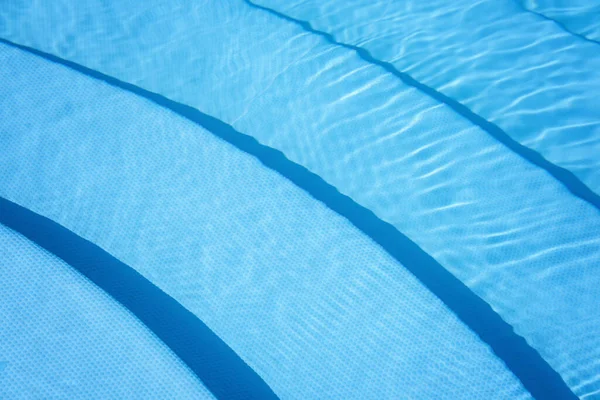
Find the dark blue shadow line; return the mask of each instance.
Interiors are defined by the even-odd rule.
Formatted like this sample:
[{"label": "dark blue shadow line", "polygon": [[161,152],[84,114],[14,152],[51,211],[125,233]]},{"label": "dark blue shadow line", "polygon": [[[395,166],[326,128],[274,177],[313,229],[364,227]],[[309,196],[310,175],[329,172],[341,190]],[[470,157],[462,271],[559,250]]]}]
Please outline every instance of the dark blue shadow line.
[{"label": "dark blue shadow line", "polygon": [[367,62],[378,66],[399,79],[407,85],[413,87],[439,102],[448,106],[454,111],[484,131],[513,152],[534,165],[544,170],[557,180],[574,195],[586,201],[600,211],[600,196],[584,184],[577,176],[567,169],[554,164],[546,159],[539,153],[515,140],[498,126],[477,114],[461,103],[416,80],[406,73],[398,70],[393,64],[377,59],[366,49],[353,45],[337,41],[334,36],[328,33],[314,29],[309,22],[296,19],[273,9],[256,4],[249,0],[244,0],[249,6],[269,13],[281,19],[297,24],[306,31],[323,37],[328,43],[354,51],[362,59]]},{"label": "dark blue shadow line", "polygon": [[562,23],[541,13],[528,8],[523,4],[521,0],[515,0],[517,6],[526,12],[534,14],[540,18],[553,23],[559,27],[562,30],[568,34],[573,36],[579,39],[596,45],[600,45],[600,42],[594,39],[588,37],[579,33],[572,31],[568,28]]},{"label": "dark blue shadow line", "polygon": [[115,258],[99,247],[49,219],[33,212],[6,199],[0,197],[0,223],[14,230],[66,262],[128,309],[176,354],[198,377],[217,399],[274,399],[278,398],[264,381],[226,344],[198,318],[179,303],[157,287],[132,268]]},{"label": "dark blue shadow line", "polygon": [[334,187],[304,167],[286,158],[282,152],[259,143],[255,138],[237,131],[231,126],[194,108],[83,66],[41,51],[0,39],[4,43],[44,58],[154,102],[203,127],[216,136],[256,158],[266,167],[275,171],[348,220],[409,270],[419,281],[439,298],[469,327],[481,338],[506,365],[536,399],[577,399],[562,379],[532,347],[484,301],[416,244],[390,224],[380,219],[372,212],[341,193]]}]

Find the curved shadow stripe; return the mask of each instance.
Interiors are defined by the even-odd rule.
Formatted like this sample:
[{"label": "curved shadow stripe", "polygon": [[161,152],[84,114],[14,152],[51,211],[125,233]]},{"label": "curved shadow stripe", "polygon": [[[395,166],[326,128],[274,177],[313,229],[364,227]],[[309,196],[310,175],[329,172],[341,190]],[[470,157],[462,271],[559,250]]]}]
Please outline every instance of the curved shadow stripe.
[{"label": "curved shadow stripe", "polygon": [[407,85],[413,87],[439,102],[443,103],[481,129],[512,151],[532,164],[546,171],[564,186],[574,195],[586,201],[600,211],[600,196],[590,189],[572,172],[553,163],[544,158],[541,154],[530,148],[521,144],[506,133],[498,126],[477,114],[461,103],[416,80],[406,73],[400,71],[392,64],[373,57],[369,51],[363,48],[337,41],[334,36],[328,33],[314,29],[309,22],[296,19],[280,12],[254,3],[249,0],[243,0],[251,7],[262,10],[282,19],[299,25],[306,31],[323,37],[328,43],[350,49],[357,53],[360,58],[369,63],[379,66],[389,73],[395,76]]},{"label": "curved shadow stripe", "polygon": [[596,45],[600,45],[600,42],[594,39],[586,37],[586,36],[573,31],[568,28],[562,23],[539,12],[533,10],[525,6],[524,1],[516,0],[516,5],[520,8],[525,12],[531,13],[547,21],[553,22],[555,24],[562,30],[567,33],[581,40],[586,41],[592,43]]},{"label": "curved shadow stripe", "polygon": [[277,397],[263,380],[230,348],[196,316],[133,269],[115,258],[97,246],[49,219],[37,214],[6,199],[0,197],[0,223],[18,232],[48,251],[65,261],[127,308],[167,345],[171,348],[178,357],[188,365],[217,399],[277,399]]},{"label": "curved shadow stripe", "polygon": [[535,349],[531,348],[490,306],[416,244],[390,224],[380,219],[368,209],[355,202],[306,168],[289,160],[280,151],[261,144],[254,138],[237,131],[231,126],[194,108],[72,62],[41,51],[0,39],[0,41],[55,62],[124,90],[134,93],[174,112],[187,119],[200,125],[216,136],[256,158],[265,166],[275,171],[348,220],[407,268],[416,278],[439,298],[492,349],[529,391],[538,399],[576,399],[559,374],[551,368]]}]

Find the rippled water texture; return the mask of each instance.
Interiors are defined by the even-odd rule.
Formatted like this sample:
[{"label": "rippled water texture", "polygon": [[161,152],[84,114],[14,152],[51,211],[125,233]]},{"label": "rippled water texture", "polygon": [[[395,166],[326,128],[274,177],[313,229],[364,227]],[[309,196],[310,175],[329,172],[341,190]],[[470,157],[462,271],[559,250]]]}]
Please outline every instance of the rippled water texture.
[{"label": "rippled water texture", "polygon": [[0,225],[0,286],[2,294],[0,305],[0,320],[3,324],[0,339],[0,356],[4,365],[0,369],[0,397],[4,399],[58,398],[145,398],[170,399],[174,396],[183,399],[214,399],[211,395],[180,360],[142,324],[119,304],[61,260],[49,254],[18,234]]},{"label": "rippled water texture", "polygon": [[[600,44],[585,41],[567,32],[555,23],[529,12],[513,0],[407,1],[385,1],[353,0],[345,2],[258,0],[254,2],[309,22],[317,29],[330,33],[341,42],[357,45],[370,51],[375,58],[392,63],[398,70],[406,72],[419,81],[464,104],[477,114],[494,123],[519,142],[538,151],[549,160],[572,171],[596,192],[600,193],[600,123],[600,104],[594,94],[600,92]],[[589,9],[581,17],[597,24],[600,12]]]},{"label": "rippled water texture", "polygon": [[[192,106],[285,153],[403,232],[492,306],[508,322],[557,370],[576,394],[583,397],[600,391],[600,213],[598,208],[567,191],[563,183],[506,146],[441,98],[446,96],[497,127],[522,146],[531,148],[556,165],[570,170],[593,191],[600,192],[600,45],[576,36],[512,0],[492,1],[255,1],[276,11],[272,13],[248,1],[155,1],[87,2],[75,8],[67,2],[42,3],[14,2],[0,6],[0,36],[68,59]],[[58,160],[44,157],[11,176],[3,191],[93,239],[132,265],[147,266],[147,276],[180,285],[157,268],[163,261],[182,282],[199,272],[202,281],[176,288],[180,302],[197,312],[239,351],[264,377],[283,382],[278,390],[313,390],[285,381],[292,371],[278,372],[273,360],[260,357],[272,348],[267,324],[276,323],[302,331],[303,339],[291,340],[277,356],[298,364],[292,375],[306,377],[305,385],[324,389],[328,384],[309,374],[313,366],[339,362],[339,388],[365,384],[350,372],[361,363],[378,364],[381,360],[365,357],[342,362],[337,352],[349,351],[351,339],[334,345],[312,332],[337,312],[332,304],[357,313],[341,319],[370,314],[372,305],[389,306],[383,336],[402,340],[402,317],[444,319],[448,311],[410,310],[412,291],[424,297],[420,304],[435,304],[429,293],[411,280],[408,274],[339,219],[257,168],[245,176],[246,163],[233,152],[216,152],[214,165],[206,166],[203,158],[215,153],[208,146],[172,129],[168,144],[159,133],[123,139],[119,125],[104,126],[119,152],[101,146],[109,163],[88,179],[95,167],[83,163],[99,145],[73,127],[50,134],[24,129],[16,119],[4,123],[5,130],[37,135],[29,144],[10,139],[11,154],[36,154],[36,147],[63,159],[77,183],[51,168]],[[256,336],[246,340],[231,333],[252,319],[222,321],[216,312],[267,301],[279,303],[286,317],[255,309]],[[221,214],[235,226],[236,236],[212,221],[215,237],[199,231],[189,221]],[[258,259],[274,294],[290,285],[293,303],[270,298],[256,286]],[[234,270],[238,285],[252,294],[240,299],[229,287],[231,280],[214,266],[248,262],[253,268]],[[293,346],[318,337],[334,354],[307,357]],[[442,96],[434,97],[392,74],[377,61],[386,62]],[[409,341],[380,347],[394,366]],[[321,299],[307,288],[324,280],[336,298]],[[205,207],[190,189],[205,182],[213,185]],[[89,98],[80,122],[89,125],[89,114],[104,115]],[[199,239],[212,251],[195,253],[187,246]],[[282,245],[288,258],[297,250],[298,263],[276,259]],[[165,129],[173,123],[146,113],[147,119]],[[27,100],[14,95],[3,100],[12,109]],[[129,117],[109,108],[118,124],[129,123]],[[367,327],[356,334],[367,340],[378,331]],[[59,124],[75,124],[69,107]],[[201,270],[190,260],[205,259],[210,271]],[[324,249],[334,243],[340,246],[331,260]],[[368,59],[345,44],[368,50],[373,59]],[[129,228],[115,227],[126,217],[134,218]],[[440,343],[434,328],[424,342]],[[261,215],[259,219],[236,219],[247,213]],[[300,317],[312,321],[310,327],[296,324]],[[381,291],[390,297],[373,299],[370,294]],[[154,161],[144,167],[141,151]],[[344,287],[359,296],[346,300]],[[239,253],[228,245],[254,249]],[[77,143],[81,156],[67,151]],[[152,126],[140,125],[133,130],[147,132]],[[112,193],[102,200],[91,192]],[[62,94],[63,86],[45,89]],[[131,179],[126,191],[118,182]],[[311,23],[308,27],[285,16]],[[274,212],[262,210],[265,201]],[[401,377],[392,372],[390,382]]]},{"label": "rippled water texture", "polygon": [[584,0],[517,0],[527,9],[554,20],[563,25],[565,28],[574,33],[579,34],[590,40],[600,43],[600,4],[596,2]]},{"label": "rippled water texture", "polygon": [[7,151],[0,164],[0,194],[56,221],[97,244],[130,265],[202,319],[252,367],[283,398],[395,398],[404,397],[441,398],[530,398],[516,379],[491,352],[442,302],[421,285],[405,268],[344,219],[254,159],[191,122],[134,95],[15,49],[0,45],[1,80],[11,77],[0,99],[0,108],[15,110],[12,118],[0,120],[1,144]]}]

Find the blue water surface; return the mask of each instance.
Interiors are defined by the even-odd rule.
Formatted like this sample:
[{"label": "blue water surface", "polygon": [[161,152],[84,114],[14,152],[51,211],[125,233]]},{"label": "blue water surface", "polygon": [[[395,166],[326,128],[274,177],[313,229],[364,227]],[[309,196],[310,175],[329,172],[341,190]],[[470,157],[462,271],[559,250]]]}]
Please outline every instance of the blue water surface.
[{"label": "blue water surface", "polygon": [[[367,398],[396,397],[476,398],[529,397],[518,381],[492,353],[464,324],[395,260],[344,219],[277,174],[195,124],[134,95],[5,45],[2,49],[3,65],[10,66],[11,84],[36,107],[18,107],[18,96],[2,96],[2,106],[15,110],[14,117],[2,122],[4,148],[9,150],[3,160],[2,196],[55,220],[112,253],[137,270],[203,320],[241,356],[282,398]],[[26,156],[30,161],[15,169],[10,168]],[[53,96],[60,87],[61,96]]]},{"label": "blue water surface", "polygon": [[[111,3],[88,0],[76,6],[64,1],[40,4],[16,0],[0,6],[0,37],[72,61],[207,114],[308,169],[411,240],[492,307],[555,370],[577,396],[591,399],[600,392],[600,202],[600,53],[597,6],[588,2],[497,0],[376,1],[123,1]],[[13,47],[1,45],[0,106],[11,114],[1,122],[0,194],[61,224],[129,264],[199,317],[239,354],[282,398],[528,398],[519,379],[455,313],[365,232],[252,157],[216,138],[211,132],[156,104]]]},{"label": "blue water surface", "polygon": [[2,323],[2,334],[0,338],[0,356],[3,362],[0,368],[0,397],[4,399],[63,398],[87,398],[170,399],[174,396],[183,399],[213,399],[212,395],[178,358],[145,326],[109,296],[73,270],[70,266],[6,227],[0,224],[0,283],[2,290],[2,301],[0,305],[0,319]]}]

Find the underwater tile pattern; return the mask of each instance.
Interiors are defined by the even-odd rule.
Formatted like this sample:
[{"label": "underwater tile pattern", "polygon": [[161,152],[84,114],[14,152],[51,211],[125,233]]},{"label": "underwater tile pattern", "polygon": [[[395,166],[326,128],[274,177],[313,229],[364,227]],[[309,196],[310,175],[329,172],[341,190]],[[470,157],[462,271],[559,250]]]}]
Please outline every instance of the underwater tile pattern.
[{"label": "underwater tile pattern", "polygon": [[[600,212],[597,205],[572,194],[560,179],[494,137],[493,129],[560,168],[570,171],[593,193],[600,194],[600,48],[596,42],[595,7],[579,0],[568,4],[553,0],[367,1],[126,1],[110,3],[92,0],[80,4],[13,1],[0,7],[0,36],[81,64],[206,112],[300,163],[404,233],[487,302],[557,370],[577,396],[592,398],[600,391],[600,314]],[[285,398],[325,394],[342,397],[358,393],[370,396],[394,395],[399,381],[414,386],[415,396],[442,396],[418,390],[427,385],[421,372],[435,356],[404,356],[400,344],[389,350],[370,327],[353,333],[376,347],[364,347],[353,363],[341,358],[359,338],[348,336],[338,345],[335,329],[347,336],[351,326],[369,315],[368,327],[378,326],[372,307],[389,306],[383,337],[405,337],[411,352],[425,327],[409,332],[399,327],[403,318],[420,320],[439,311],[395,312],[411,308],[397,295],[404,292],[411,303],[437,304],[448,319],[451,314],[405,272],[374,278],[360,276],[364,271],[395,271],[403,268],[347,223],[246,156],[211,138],[209,133],[154,106],[57,67],[3,48],[5,67],[0,68],[3,90],[0,106],[16,112],[2,123],[2,145],[10,149],[0,163],[5,172],[1,193],[87,237],[165,288],[223,337]],[[472,334],[469,340],[477,356],[457,367],[449,363],[428,378],[457,383],[450,370],[481,362],[487,365],[471,378],[487,381],[495,365]],[[235,330],[248,329],[249,317],[231,317],[247,309],[256,311],[252,336],[242,338]],[[437,349],[443,361],[457,348],[452,340]],[[391,373],[382,381],[367,373],[387,364]],[[305,349],[323,340],[324,353],[306,357]],[[314,377],[314,368],[332,371],[336,365],[335,378]],[[510,397],[524,395],[514,382],[507,385]],[[261,337],[274,322],[285,330]],[[475,395],[489,396],[496,379]],[[283,358],[295,369],[277,371]],[[435,343],[441,337],[433,330],[425,343]],[[511,376],[501,367],[498,380],[505,382]],[[328,321],[345,320],[339,328],[330,327]],[[304,388],[290,377],[306,377]],[[271,302],[278,310],[258,310]],[[318,297],[316,287],[331,296]],[[50,92],[61,98],[49,103]],[[354,309],[352,319],[341,312]],[[413,374],[405,368],[420,364]],[[225,310],[232,322],[217,313]],[[240,296],[238,286],[251,293]],[[380,291],[381,303],[371,297]]]},{"label": "underwater tile pattern", "polygon": [[74,270],[67,264],[10,229],[0,225],[0,317],[3,326],[0,335],[0,397],[4,399],[31,399],[36,398],[69,399],[116,398],[139,399],[210,399],[214,398],[182,361],[134,316],[104,292]]},{"label": "underwater tile pattern", "polygon": [[[258,372],[281,398],[506,398],[530,398],[517,380],[481,341],[403,267],[347,221],[273,171],[198,126],[143,99],[34,56],[3,46],[0,56],[21,96],[0,96],[0,105],[15,110],[14,117],[1,122],[2,146],[8,150],[0,165],[0,195],[57,221],[132,266],[198,316]],[[29,106],[15,108],[15,101]]]}]

